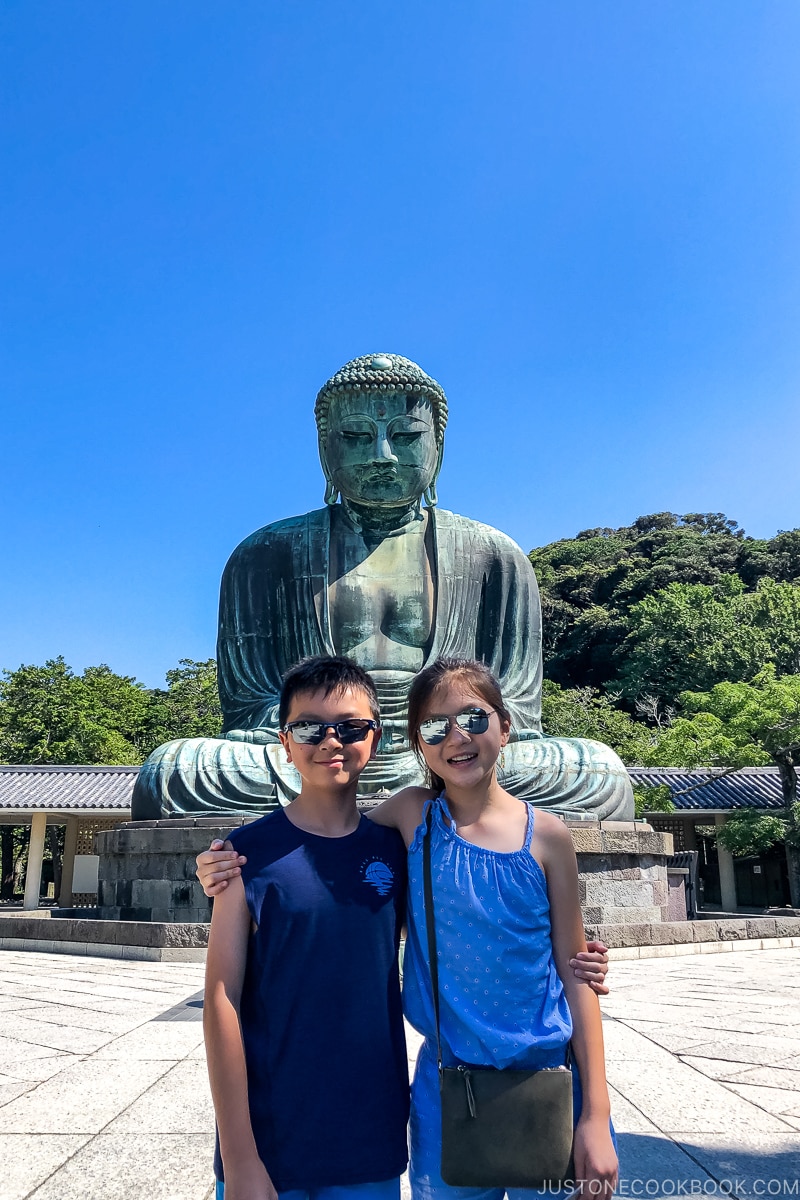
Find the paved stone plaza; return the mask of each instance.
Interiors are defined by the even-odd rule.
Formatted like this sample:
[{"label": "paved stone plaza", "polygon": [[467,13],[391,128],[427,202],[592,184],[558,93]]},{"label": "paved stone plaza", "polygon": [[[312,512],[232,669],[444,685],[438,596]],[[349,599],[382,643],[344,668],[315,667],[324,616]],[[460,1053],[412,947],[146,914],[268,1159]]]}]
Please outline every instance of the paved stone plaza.
[{"label": "paved stone plaza", "polygon": [[[211,1194],[212,1115],[202,1047],[201,1010],[202,965],[192,963],[170,964],[0,951],[0,1200],[203,1200]],[[612,995],[603,1001],[608,1068],[615,1122],[620,1135],[623,1195],[652,1197],[696,1194],[800,1196],[800,955],[786,948],[614,963]]]}]

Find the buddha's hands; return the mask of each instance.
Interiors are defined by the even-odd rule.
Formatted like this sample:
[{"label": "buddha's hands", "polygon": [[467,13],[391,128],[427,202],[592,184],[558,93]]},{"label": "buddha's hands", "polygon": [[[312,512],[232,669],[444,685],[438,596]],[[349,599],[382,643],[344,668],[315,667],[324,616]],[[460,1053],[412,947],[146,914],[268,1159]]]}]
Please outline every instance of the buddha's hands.
[{"label": "buddha's hands", "polygon": [[595,940],[587,943],[587,950],[579,953],[570,960],[570,965],[576,977],[580,980],[586,982],[597,995],[601,996],[609,994],[609,989],[605,982],[605,978],[609,968],[607,947],[600,941]]},{"label": "buddha's hands", "polygon": [[196,875],[201,884],[206,895],[212,897],[219,894],[227,888],[229,880],[241,874],[241,866],[247,862],[247,857],[237,854],[230,841],[216,839],[211,842],[209,850],[201,852],[196,858]]},{"label": "buddha's hands", "polygon": [[234,729],[227,732],[223,737],[227,740],[263,745],[269,744],[273,744],[279,741],[278,737],[270,731],[265,729],[245,730]]}]

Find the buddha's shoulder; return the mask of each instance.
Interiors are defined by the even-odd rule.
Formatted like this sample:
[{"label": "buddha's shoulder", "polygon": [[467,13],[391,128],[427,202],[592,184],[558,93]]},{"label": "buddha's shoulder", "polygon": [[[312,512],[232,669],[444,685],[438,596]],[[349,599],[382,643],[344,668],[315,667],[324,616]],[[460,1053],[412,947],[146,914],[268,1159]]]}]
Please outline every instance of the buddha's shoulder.
[{"label": "buddha's shoulder", "polygon": [[289,544],[316,531],[327,532],[329,520],[329,509],[322,508],[267,524],[246,537],[236,548],[230,558],[234,559],[260,547],[274,548],[282,543]]},{"label": "buddha's shoulder", "polygon": [[518,544],[508,535],[489,525],[468,517],[445,510],[436,509],[437,530],[441,536],[451,530],[454,535],[469,539],[474,544],[481,545],[492,552],[513,557],[520,556],[528,561],[527,556]]}]

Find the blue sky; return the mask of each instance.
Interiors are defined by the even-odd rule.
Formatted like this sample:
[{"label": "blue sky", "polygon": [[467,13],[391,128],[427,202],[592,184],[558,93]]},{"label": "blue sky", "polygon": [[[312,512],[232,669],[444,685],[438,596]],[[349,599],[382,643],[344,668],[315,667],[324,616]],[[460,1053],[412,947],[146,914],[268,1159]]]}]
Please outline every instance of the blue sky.
[{"label": "blue sky", "polygon": [[460,0],[458,5],[414,0],[239,0],[235,3],[2,0],[1,58],[0,505],[0,668],[62,654],[77,670],[100,661],[155,686],[179,658],[213,655],[219,575],[236,542],[263,523],[319,506],[323,495],[311,409],[317,389],[343,362],[358,354],[390,350],[418,360],[448,392],[451,416],[439,503],[506,530],[526,549],[591,526],[624,524],[645,512],[723,510],[758,537],[798,525],[800,426],[800,7],[792,0]]}]

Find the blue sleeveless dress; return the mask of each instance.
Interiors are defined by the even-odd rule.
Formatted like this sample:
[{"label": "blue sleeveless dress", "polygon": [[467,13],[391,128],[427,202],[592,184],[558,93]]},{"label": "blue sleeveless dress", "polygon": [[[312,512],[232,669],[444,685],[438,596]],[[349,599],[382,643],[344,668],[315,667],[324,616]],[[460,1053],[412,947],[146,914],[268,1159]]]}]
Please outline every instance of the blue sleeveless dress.
[{"label": "blue sleeveless dress", "polygon": [[[564,991],[552,954],[549,899],[543,870],[530,853],[535,808],[529,804],[525,840],[519,851],[503,853],[479,847],[461,838],[452,826],[444,794],[432,804],[431,862],[439,972],[442,1051],[445,1065],[459,1064],[532,1069],[562,1065],[573,1027]],[[405,1016],[425,1038],[418,1060],[412,1090],[410,1178],[414,1200],[499,1199],[504,1191],[450,1187],[440,1177],[440,1114],[434,1007],[429,967],[423,895],[423,838],[428,804],[409,850],[409,899],[403,989]],[[581,1095],[577,1070],[573,1070],[575,1120],[581,1112]],[[507,1193],[511,1196],[529,1197],[539,1193],[523,1189]]]}]

